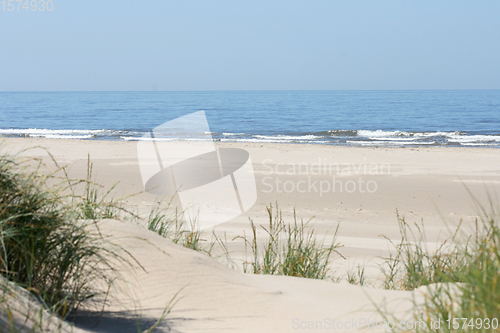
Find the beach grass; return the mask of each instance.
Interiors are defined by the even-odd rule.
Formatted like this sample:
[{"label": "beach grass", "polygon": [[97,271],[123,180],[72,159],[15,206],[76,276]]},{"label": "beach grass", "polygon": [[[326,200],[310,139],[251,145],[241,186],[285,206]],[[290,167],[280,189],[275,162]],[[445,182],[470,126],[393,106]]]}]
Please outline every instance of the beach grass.
[{"label": "beach grass", "polygon": [[[248,248],[250,248],[253,260],[249,261],[245,259],[243,263],[243,269],[244,273],[283,275],[317,279],[328,279],[333,254],[341,255],[337,250],[342,246],[336,242],[339,226],[335,230],[330,245],[326,246],[316,238],[314,231],[309,225],[309,221],[298,220],[294,210],[293,224],[288,224],[284,221],[281,210],[276,206],[269,205],[266,209],[268,214],[268,226],[261,226],[267,235],[267,239],[263,243],[257,236],[257,228],[251,219],[252,237],[238,236],[233,239],[243,239],[245,246],[245,257],[248,257]],[[227,235],[219,236],[213,232],[211,242],[204,239],[200,230],[196,228],[196,223],[184,221],[178,211],[169,210],[171,200],[163,207],[156,205],[150,212],[146,226],[149,230],[153,231],[177,244],[193,250],[204,252],[211,256],[215,246],[219,247],[223,254],[221,256],[228,265],[236,269],[236,259],[232,259],[227,247]]]},{"label": "beach grass", "polygon": [[305,223],[301,218],[299,222],[294,209],[293,223],[288,224],[284,221],[282,213],[276,203],[274,210],[272,205],[266,207],[268,215],[268,225],[260,227],[265,231],[266,238],[262,243],[257,234],[257,227],[251,219],[252,237],[240,236],[245,241],[245,255],[249,246],[252,256],[252,261],[245,260],[243,267],[244,271],[256,274],[282,275],[316,279],[325,279],[329,277],[330,267],[334,254],[342,256],[337,250],[342,246],[336,242],[339,226],[335,230],[330,245],[325,245],[324,241],[317,240],[314,230],[309,225],[310,220]]},{"label": "beach grass", "polygon": [[[129,262],[120,249],[101,236],[96,219],[110,212],[99,196],[98,192],[88,191],[91,196],[76,205],[69,199],[64,187],[58,187],[47,183],[54,180],[54,173],[42,172],[43,166],[41,162],[35,160],[23,161],[7,155],[0,155],[0,274],[7,280],[28,291],[47,309],[65,318],[87,300],[94,299],[103,294],[98,285],[111,285],[119,277],[118,266]],[[92,203],[92,220],[79,220],[87,216],[90,200],[99,200]],[[69,195],[74,201],[79,198]]]},{"label": "beach grass", "polygon": [[171,240],[174,243],[196,251],[204,252],[210,255],[215,242],[207,243],[207,241],[201,237],[202,233],[197,226],[196,220],[190,220],[186,222],[182,217],[183,214],[179,212],[177,208],[173,211],[170,210],[172,199],[163,206],[163,207],[159,204],[153,207],[148,217],[146,226],[148,230],[155,232],[164,237]]},{"label": "beach grass", "polygon": [[354,268],[349,268],[346,273],[346,281],[350,284],[364,286],[368,284],[368,280],[365,272],[365,268],[363,265],[359,264]]},{"label": "beach grass", "polygon": [[[87,172],[86,179],[84,183],[84,195],[76,203],[74,210],[77,214],[77,219],[90,219],[94,220],[101,219],[108,219],[119,218],[120,212],[124,209],[121,205],[121,200],[115,200],[109,198],[111,191],[115,188],[116,183],[103,193],[101,193],[102,185],[95,183],[92,178],[92,173],[93,165],[90,161],[90,156],[89,154],[87,164]],[[73,191],[72,198],[78,198]]]},{"label": "beach grass", "polygon": [[[497,208],[490,200],[489,210],[482,208],[475,224],[475,229],[467,232],[459,225],[451,237],[445,241],[434,251],[429,251],[425,246],[425,233],[422,225],[416,226],[417,232],[413,234],[412,227],[405,222],[403,218],[399,218],[400,228],[402,238],[400,244],[395,245],[396,255],[386,259],[382,269],[385,278],[384,287],[389,289],[412,290],[419,288],[424,294],[424,303],[414,300],[413,316],[414,320],[426,324],[415,328],[415,332],[500,332],[500,220]],[[410,241],[410,234],[417,237],[415,241]],[[382,311],[383,316],[390,318],[389,314]]]},{"label": "beach grass", "polygon": [[426,237],[424,223],[411,225],[406,222],[404,217],[397,214],[397,218],[401,237],[400,241],[396,243],[386,237],[392,245],[395,253],[384,259],[384,263],[380,266],[384,279],[383,285],[385,289],[408,290],[413,290],[421,286],[435,283],[450,282],[460,282],[460,272],[466,269],[467,263],[465,259],[469,244],[469,239],[465,239],[465,244],[460,242],[458,238],[461,234],[461,222],[458,226],[451,237],[442,242],[436,249],[432,250],[428,248],[428,241]]}]

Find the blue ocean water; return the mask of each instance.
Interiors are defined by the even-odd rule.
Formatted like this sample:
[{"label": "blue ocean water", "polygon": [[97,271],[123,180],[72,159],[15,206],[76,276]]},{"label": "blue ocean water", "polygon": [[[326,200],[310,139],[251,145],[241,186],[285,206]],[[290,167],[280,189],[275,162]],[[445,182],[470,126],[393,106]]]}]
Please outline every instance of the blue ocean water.
[{"label": "blue ocean water", "polygon": [[0,136],[29,136],[34,137],[115,140],[139,140],[144,133],[165,122],[184,115],[201,110],[205,111],[214,139],[224,141],[309,143],[343,145],[402,146],[441,146],[500,147],[500,90],[455,91],[252,91],[198,92],[0,92]]}]

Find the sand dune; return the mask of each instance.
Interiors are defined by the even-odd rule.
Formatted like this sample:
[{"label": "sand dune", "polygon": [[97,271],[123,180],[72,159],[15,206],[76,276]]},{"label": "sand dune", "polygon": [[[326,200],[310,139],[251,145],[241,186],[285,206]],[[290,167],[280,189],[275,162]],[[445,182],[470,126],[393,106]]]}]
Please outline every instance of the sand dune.
[{"label": "sand dune", "polygon": [[[248,218],[252,218],[257,225],[267,223],[265,206],[278,201],[287,221],[291,221],[294,207],[300,217],[310,218],[318,237],[329,239],[335,226],[340,222],[339,241],[345,246],[339,250],[349,260],[337,259],[334,264],[345,269],[357,263],[366,263],[370,278],[375,279],[377,275],[376,263],[380,256],[388,255],[390,247],[382,235],[394,240],[399,238],[396,209],[410,222],[424,221],[430,246],[450,233],[451,227],[463,218],[467,225],[475,214],[468,189],[482,202],[486,199],[485,188],[494,193],[500,190],[500,153],[497,149],[435,148],[359,148],[310,145],[250,144],[223,143],[221,147],[240,147],[250,152],[256,177],[258,195],[256,204],[242,215],[214,228],[217,233],[226,233],[229,240],[228,247],[237,259],[243,256],[243,244],[232,237],[250,231]],[[352,332],[358,330],[344,325],[357,322],[358,329],[363,320],[380,320],[373,306],[388,303],[389,312],[401,319],[410,308],[412,298],[421,299],[420,292],[389,291],[377,288],[289,277],[245,274],[216,261],[205,254],[182,248],[134,223],[109,220],[102,222],[102,231],[124,247],[144,268],[127,269],[122,272],[125,281],[112,290],[109,306],[105,308],[101,320],[94,309],[82,310],[74,320],[78,329],[94,332],[137,332],[137,319],[142,318],[143,328],[153,325],[171,299],[179,292],[178,301],[157,331],[192,332],[262,332],[333,331],[328,326],[334,320],[344,326],[334,332]],[[137,161],[135,142],[90,141],[10,138],[6,140],[5,150],[18,151],[23,147],[41,145],[47,148],[58,162],[66,165],[71,177],[84,177],[89,153],[93,162],[96,181],[108,187],[120,180],[114,192],[116,197],[139,193],[125,199],[126,206],[144,217],[157,201],[167,200],[144,192]],[[320,192],[313,187],[305,192],[298,190],[288,191],[281,187],[286,181],[295,186],[309,180],[339,185],[336,190]],[[45,150],[35,149],[22,154],[41,157],[49,164],[51,160]],[[340,186],[356,183],[358,187],[354,191],[340,190]],[[369,183],[377,185],[374,191],[363,190],[358,186]]]},{"label": "sand dune", "polygon": [[[331,282],[289,277],[246,274],[232,270],[216,262],[207,255],[183,248],[133,223],[110,220],[101,221],[101,233],[112,236],[111,240],[125,247],[144,268],[126,271],[123,277],[128,283],[119,287],[125,291],[115,291],[110,294],[115,299],[106,310],[109,317],[101,320],[100,326],[116,329],[119,322],[113,319],[113,313],[132,316],[140,313],[151,323],[153,319],[159,318],[166,304],[180,291],[178,301],[161,327],[166,331],[169,329],[181,332],[290,332],[298,325],[307,326],[305,322],[321,322],[326,327],[330,320],[359,323],[381,320],[372,303],[379,304],[387,302],[393,313],[403,315],[411,306],[412,292],[381,290]],[[77,326],[92,330],[93,325],[92,321],[82,316],[77,319]],[[122,327],[119,332],[136,332],[135,327]],[[337,331],[354,331],[350,327]],[[122,302],[133,298],[135,302]]]}]

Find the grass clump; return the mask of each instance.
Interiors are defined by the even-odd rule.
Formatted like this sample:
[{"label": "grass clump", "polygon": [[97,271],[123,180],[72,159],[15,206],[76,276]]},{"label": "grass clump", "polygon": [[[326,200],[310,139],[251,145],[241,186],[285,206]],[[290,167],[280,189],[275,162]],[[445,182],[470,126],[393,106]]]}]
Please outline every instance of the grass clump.
[{"label": "grass clump", "polygon": [[346,274],[346,281],[350,284],[364,286],[368,284],[364,266],[360,264],[358,264],[356,268],[356,270],[352,269],[348,269],[347,273]]},{"label": "grass clump", "polygon": [[182,220],[177,208],[173,214],[169,214],[168,211],[171,204],[171,199],[163,209],[158,205],[153,208],[150,213],[146,225],[147,229],[153,231],[177,244],[196,251],[205,252],[209,255],[214,245],[213,242],[208,248],[203,245],[204,240],[201,236],[201,232],[197,227],[196,221],[191,221],[189,224]]},{"label": "grass clump", "polygon": [[[123,208],[121,204],[121,200],[114,200],[109,198],[110,194],[116,186],[116,183],[103,193],[101,193],[103,186],[94,182],[92,176],[93,165],[90,161],[90,155],[88,155],[86,180],[71,180],[66,173],[65,174],[65,181],[68,185],[68,188],[71,193],[70,197],[70,201],[72,205],[70,211],[74,214],[74,218],[79,219],[90,219],[94,220],[101,219],[114,219],[124,217],[122,215],[135,217],[134,215]],[[83,182],[83,196],[79,196],[76,192],[77,186]],[[61,168],[64,172],[65,168]]]},{"label": "grass clump", "polygon": [[272,205],[266,208],[269,218],[269,227],[262,226],[268,237],[266,242],[260,247],[257,237],[257,232],[255,224],[250,220],[253,234],[253,238],[249,240],[244,236],[245,246],[250,245],[253,256],[253,261],[249,262],[245,261],[243,267],[245,272],[251,272],[255,274],[260,274],[283,275],[317,279],[327,279],[330,267],[330,263],[333,253],[341,254],[337,250],[340,246],[336,241],[338,226],[335,231],[331,245],[325,247],[323,242],[318,242],[312,229],[309,229],[308,222],[304,223],[302,219],[299,223],[294,210],[294,220],[293,224],[287,225],[283,219],[282,214],[277,205],[274,211]]},{"label": "grass clump", "polygon": [[[397,246],[397,255],[386,261],[386,287],[393,289],[401,289],[410,290],[424,285],[425,299],[423,304],[415,302],[415,320],[423,321],[427,324],[415,331],[420,332],[500,332],[500,221],[498,213],[492,204],[490,211],[482,210],[481,218],[477,220],[472,236],[466,236],[459,225],[450,242],[445,242],[434,252],[430,254],[423,246],[424,242],[424,232],[419,228],[420,240],[410,245],[407,236],[411,229],[407,224],[400,222],[404,242]],[[457,235],[463,236],[459,241]]]},{"label": "grass clump", "polygon": [[[331,246],[325,247],[323,242],[317,240],[313,230],[302,220],[298,222],[294,210],[294,224],[288,225],[284,222],[281,212],[276,205],[274,213],[272,205],[266,207],[269,217],[269,228],[262,227],[268,235],[268,242],[261,247],[257,239],[257,228],[251,219],[253,238],[249,240],[246,236],[238,236],[233,239],[242,238],[245,243],[245,255],[249,245],[253,255],[253,262],[243,261],[243,271],[258,274],[284,275],[317,279],[327,279],[333,252],[340,254],[337,250],[340,246],[335,241],[338,230],[338,225],[333,237]],[[153,231],[177,244],[193,250],[204,252],[211,256],[215,247],[219,246],[223,253],[221,256],[231,267],[236,268],[235,260],[231,258],[227,246],[227,239],[220,237],[213,233],[211,242],[205,243],[200,230],[196,228],[196,223],[190,223],[189,228],[187,223],[182,220],[177,210],[169,215],[170,200],[164,209],[157,205],[151,210],[146,226],[149,230]]]},{"label": "grass clump", "polygon": [[458,273],[466,268],[466,261],[464,261],[467,245],[463,249],[457,242],[457,235],[459,235],[460,225],[457,228],[452,238],[443,242],[436,250],[430,251],[427,246],[427,240],[423,224],[419,225],[415,223],[416,233],[412,228],[405,220],[404,217],[397,215],[401,238],[400,242],[396,244],[389,240],[395,249],[395,255],[390,254],[389,258],[385,258],[381,270],[384,277],[384,289],[412,290],[425,285],[444,282],[459,282],[460,278]]},{"label": "grass clump", "polygon": [[48,185],[47,181],[51,176],[45,176],[40,172],[41,162],[31,171],[7,155],[0,155],[0,273],[7,279],[26,289],[51,311],[58,313],[64,317],[77,309],[82,302],[99,294],[96,288],[97,283],[111,284],[116,275],[116,271],[111,263],[112,259],[124,260],[98,233],[89,231],[88,225],[96,221],[77,222],[75,218],[82,217],[59,191]]}]

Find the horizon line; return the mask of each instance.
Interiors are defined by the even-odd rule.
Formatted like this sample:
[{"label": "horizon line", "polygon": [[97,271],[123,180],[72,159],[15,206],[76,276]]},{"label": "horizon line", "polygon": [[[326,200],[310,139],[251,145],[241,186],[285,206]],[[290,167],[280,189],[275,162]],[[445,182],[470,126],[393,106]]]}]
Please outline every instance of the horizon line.
[{"label": "horizon line", "polygon": [[157,93],[168,92],[320,92],[327,91],[336,92],[334,91],[343,92],[358,92],[365,91],[369,92],[386,91],[404,91],[408,92],[415,91],[495,91],[500,90],[500,88],[472,88],[468,89],[277,89],[259,90],[260,89],[234,90],[0,90],[0,93],[90,93],[94,92],[109,93],[141,92]]}]

